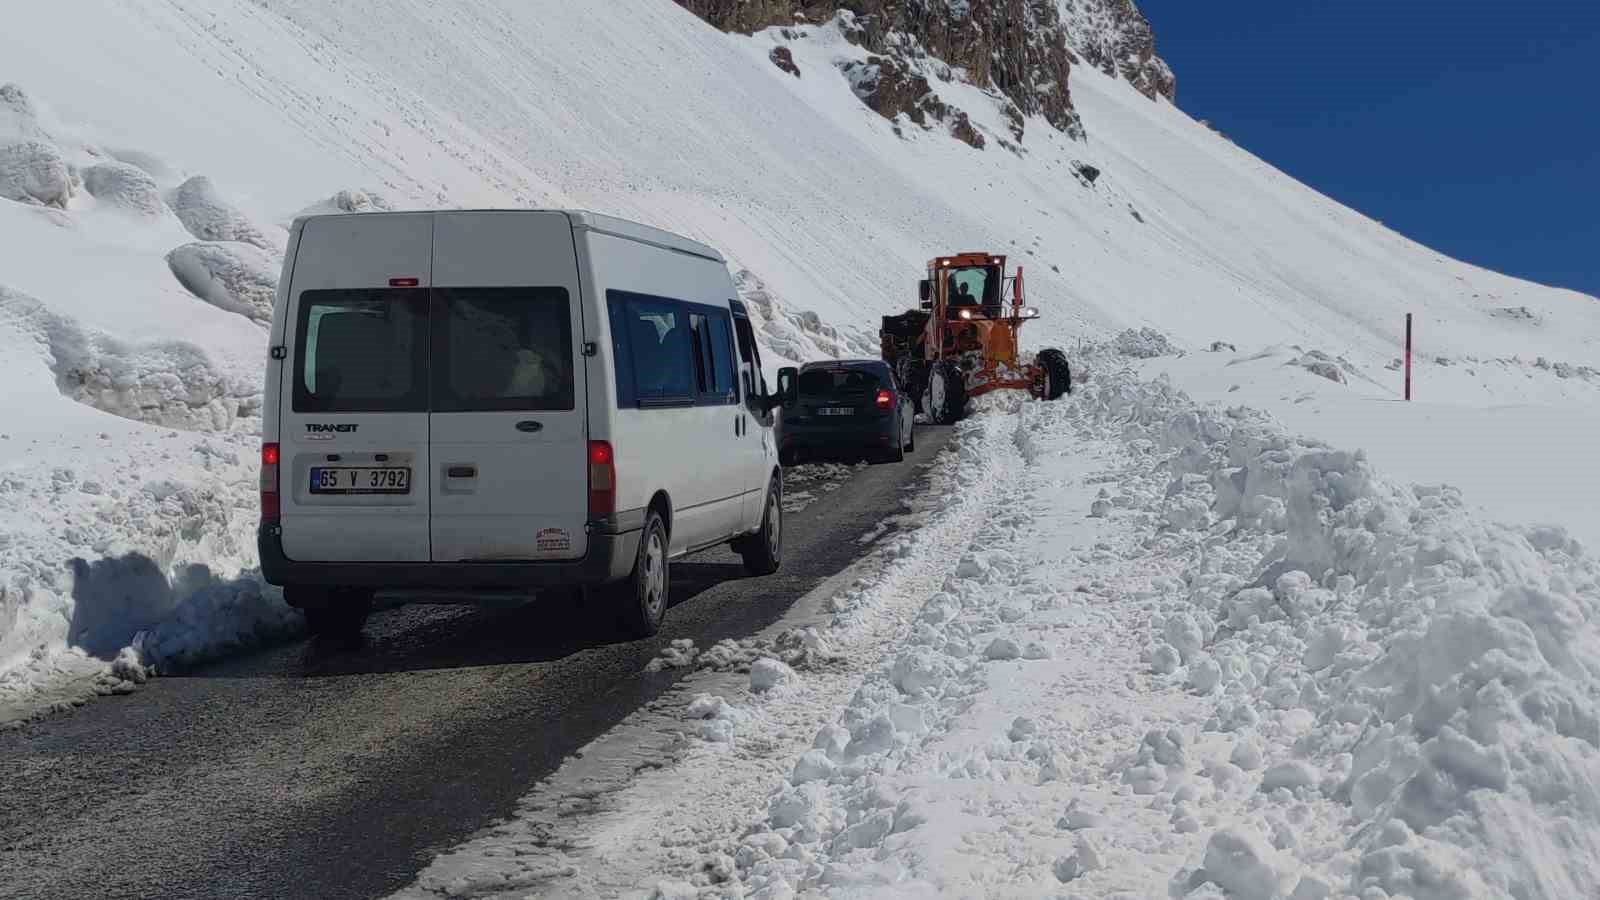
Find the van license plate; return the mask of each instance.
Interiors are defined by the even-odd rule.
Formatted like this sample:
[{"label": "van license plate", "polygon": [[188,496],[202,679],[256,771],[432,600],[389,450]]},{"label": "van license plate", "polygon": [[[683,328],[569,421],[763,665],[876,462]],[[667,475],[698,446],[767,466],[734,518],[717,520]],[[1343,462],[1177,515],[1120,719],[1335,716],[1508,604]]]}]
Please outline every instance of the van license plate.
[{"label": "van license plate", "polygon": [[855,409],[850,407],[823,407],[818,409],[818,414],[822,416],[853,416],[855,413]]},{"label": "van license plate", "polygon": [[311,467],[309,490],[313,494],[409,494],[411,472],[410,468],[388,467]]}]

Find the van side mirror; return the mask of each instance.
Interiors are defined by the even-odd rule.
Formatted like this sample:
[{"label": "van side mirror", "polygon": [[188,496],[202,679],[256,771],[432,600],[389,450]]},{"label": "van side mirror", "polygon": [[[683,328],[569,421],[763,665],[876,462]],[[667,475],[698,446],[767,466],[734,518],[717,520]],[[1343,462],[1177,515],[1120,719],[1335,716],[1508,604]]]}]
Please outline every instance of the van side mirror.
[{"label": "van side mirror", "polygon": [[927,308],[931,307],[931,282],[927,279],[923,279],[919,281],[919,303],[922,308]]},{"label": "van side mirror", "polygon": [[794,406],[798,401],[798,369],[793,367],[780,368],[778,373],[777,390],[774,398],[776,405],[787,407]]}]

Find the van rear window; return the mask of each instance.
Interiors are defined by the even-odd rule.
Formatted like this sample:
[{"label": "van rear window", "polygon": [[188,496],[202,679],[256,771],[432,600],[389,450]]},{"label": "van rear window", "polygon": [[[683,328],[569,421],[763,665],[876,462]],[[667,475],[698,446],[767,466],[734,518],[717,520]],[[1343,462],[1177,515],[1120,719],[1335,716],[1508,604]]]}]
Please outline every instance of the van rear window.
[{"label": "van rear window", "polygon": [[426,411],[427,377],[428,290],[424,289],[311,290],[301,294],[297,327],[293,407],[296,412],[395,412]]},{"label": "van rear window", "polygon": [[558,287],[509,287],[505,288],[439,288],[434,291],[434,357],[432,410],[438,412],[537,410],[571,410],[575,406],[574,361],[570,299],[566,290]]}]

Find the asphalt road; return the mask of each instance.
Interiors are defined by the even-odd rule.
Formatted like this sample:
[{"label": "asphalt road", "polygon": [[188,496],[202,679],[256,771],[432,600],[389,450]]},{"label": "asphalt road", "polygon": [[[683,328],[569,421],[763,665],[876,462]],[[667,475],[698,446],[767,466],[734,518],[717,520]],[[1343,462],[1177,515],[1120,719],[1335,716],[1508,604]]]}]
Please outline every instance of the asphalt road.
[{"label": "asphalt road", "polygon": [[407,886],[431,857],[512,812],[516,801],[574,751],[668,689],[682,673],[647,673],[644,666],[673,638],[692,638],[699,646],[750,635],[770,625],[811,588],[856,560],[870,546],[860,540],[924,478],[924,467],[949,439],[947,429],[919,429],[917,451],[904,465],[871,466],[786,520],[784,568],[771,578],[748,579],[735,556],[721,548],[673,564],[672,608],[657,638],[620,644],[601,616],[536,602],[514,608],[407,606],[376,612],[356,647],[303,641],[152,681],[131,696],[109,698],[0,736],[0,898],[373,898]]}]

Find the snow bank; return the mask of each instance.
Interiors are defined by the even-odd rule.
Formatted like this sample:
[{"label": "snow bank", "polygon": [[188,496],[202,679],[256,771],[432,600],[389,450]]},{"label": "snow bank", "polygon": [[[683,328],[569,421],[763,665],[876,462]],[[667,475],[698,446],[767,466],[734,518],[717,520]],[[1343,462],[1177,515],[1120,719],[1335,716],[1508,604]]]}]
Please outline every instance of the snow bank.
[{"label": "snow bank", "polygon": [[38,140],[0,146],[0,198],[20,202],[65,209],[72,194],[71,176],[67,162],[53,145]]},{"label": "snow bank", "polygon": [[187,230],[198,240],[212,242],[240,242],[253,245],[261,249],[281,254],[285,248],[286,237],[281,235],[269,235],[226,199],[209,177],[198,175],[186,180],[168,194],[167,201]]},{"label": "snow bank", "polygon": [[[1451,488],[1399,486],[1378,476],[1362,455],[1291,437],[1260,412],[1200,410],[1169,384],[1101,380],[1081,392],[1076,401],[1097,422],[1160,448],[1172,479],[1160,503],[1166,524],[1153,541],[1182,543],[1183,532],[1208,536],[1184,596],[1166,600],[1151,627],[1151,660],[1178,655],[1193,673],[1203,657],[1216,667],[1198,688],[1215,699],[1207,730],[1262,738],[1270,760],[1261,789],[1286,809],[1310,793],[1341,806],[1355,823],[1347,837],[1300,854],[1355,892],[1375,887],[1399,896],[1556,898],[1580,895],[1600,863],[1600,563],[1559,528],[1516,528],[1483,522]],[[1191,498],[1206,509],[1200,517],[1173,517]],[[1226,875],[1214,872],[1209,880],[1242,896]],[[1192,645],[1197,622],[1204,650]]]},{"label": "snow bank", "polygon": [[255,245],[241,242],[197,242],[177,247],[166,257],[170,268],[181,284],[198,298],[222,309],[237,313],[261,324],[270,326],[282,263],[279,258]]},{"label": "snow bank", "polygon": [[359,189],[346,189],[316,203],[302,209],[289,218],[291,222],[295,218],[317,215],[329,215],[384,211],[393,209],[389,201],[377,192]]},{"label": "snow bank", "polygon": [[87,167],[82,174],[86,192],[102,203],[141,218],[152,219],[161,217],[166,211],[166,206],[155,178],[143,169],[128,163],[114,161]]},{"label": "snow bank", "polygon": [[226,431],[240,426],[254,430],[260,413],[261,391],[259,385],[240,383],[218,371],[204,349],[179,341],[134,345],[83,326],[70,317],[53,312],[35,299],[0,285],[0,332],[10,332],[8,344],[34,347],[36,364],[49,368],[62,395],[94,408],[136,421],[193,431]]}]

